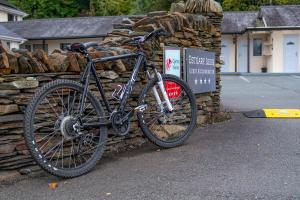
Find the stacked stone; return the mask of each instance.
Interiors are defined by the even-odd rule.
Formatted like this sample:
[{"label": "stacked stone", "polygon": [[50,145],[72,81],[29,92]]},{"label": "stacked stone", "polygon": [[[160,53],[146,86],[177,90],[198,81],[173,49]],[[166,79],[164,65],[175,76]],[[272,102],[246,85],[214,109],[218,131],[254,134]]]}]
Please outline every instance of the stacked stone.
[{"label": "stacked stone", "polygon": [[[172,34],[166,38],[161,37],[157,40],[149,41],[144,47],[150,59],[150,62],[155,64],[158,69],[162,71],[163,65],[163,46],[189,47],[216,52],[217,90],[216,92],[197,95],[198,113],[198,124],[201,125],[209,122],[213,122],[214,116],[219,112],[220,102],[220,92],[221,88],[220,81],[221,26],[222,16],[222,11],[217,3],[213,1],[201,0],[190,0],[185,3],[182,1],[172,5],[171,12],[162,11],[149,13],[148,15],[133,16],[124,19],[122,23],[114,25],[114,29],[102,43],[100,48],[96,49],[88,49],[94,58],[112,55],[122,54],[134,51],[135,47],[129,45],[123,42],[130,38],[147,34],[156,28],[163,27]],[[86,63],[85,59],[80,54],[63,52],[58,50],[49,55],[40,50],[33,53],[23,51],[9,52],[4,48],[0,48],[0,65],[1,63],[1,56],[5,54],[7,58],[5,67],[0,67],[0,74],[6,74],[4,69],[10,69],[12,65],[6,63],[13,63],[17,60],[18,66],[15,71],[11,70],[15,73],[30,73],[35,72],[35,74],[16,74],[0,76],[0,170],[9,170],[13,175],[21,173],[28,173],[38,169],[30,156],[23,137],[23,121],[25,108],[36,90],[47,82],[58,79],[71,79],[76,81],[80,78],[79,71],[82,71]],[[111,95],[118,85],[122,85],[126,84],[131,74],[134,64],[134,60],[124,60],[95,65],[101,79],[107,96],[112,105],[118,105],[117,101],[113,99]],[[137,120],[133,119],[129,137],[116,137],[110,129],[109,134],[107,152],[114,152],[131,148],[141,145],[146,141],[138,127]],[[138,105],[136,102],[142,88],[146,81],[145,76],[141,74],[134,89],[132,97],[129,102],[129,106],[133,108]],[[27,69],[33,69],[31,63],[34,63],[45,71],[31,71]],[[99,97],[95,83],[92,79],[90,89]],[[7,54],[13,54],[18,57],[14,61],[9,61]],[[57,73],[43,73],[53,71]],[[23,58],[26,62],[20,62]]]},{"label": "stacked stone", "polygon": [[22,78],[17,76],[1,77],[0,80],[0,169],[5,170],[19,169],[25,166],[34,165],[34,163],[24,143],[23,132],[23,119],[24,117],[23,112],[31,97],[36,88],[38,87],[39,83],[36,79],[32,78]]},{"label": "stacked stone", "polygon": [[[7,173],[19,173],[24,174],[32,172],[38,169],[30,155],[23,136],[23,128],[24,112],[34,93],[38,88],[51,81],[58,79],[67,79],[77,81],[79,80],[80,75],[75,73],[52,73],[47,74],[14,75],[0,77],[0,171],[4,170],[0,175]],[[109,133],[109,137],[106,152],[115,152],[122,151],[139,146],[146,141],[142,136],[138,128],[138,124],[136,119],[134,119],[131,128],[131,134],[126,137],[116,137],[110,129]],[[131,72],[118,73],[114,71],[109,71],[99,70],[98,74],[103,84],[107,97],[112,105],[116,105],[118,102],[112,99],[111,95],[113,91],[118,84],[125,84],[131,74]],[[133,94],[133,98],[130,100],[129,105],[135,108],[137,98],[140,93],[136,89],[141,87],[142,83],[138,82]],[[95,92],[96,97],[100,95],[96,90],[96,86],[95,81],[91,81],[90,89]],[[7,170],[13,170],[12,172],[8,172]]]},{"label": "stacked stone", "polygon": [[12,50],[14,51],[9,50],[5,43],[0,43],[0,74],[4,75],[13,74],[22,74],[41,73],[64,72],[80,72],[85,65],[83,61],[84,59],[80,54],[68,53],[57,50],[49,55],[43,51],[44,50],[39,49],[33,52],[30,52],[24,49],[20,50]]},{"label": "stacked stone", "polygon": [[[205,39],[205,43],[204,41],[202,50],[212,51],[216,53],[216,81],[217,90],[211,96],[212,103],[211,107],[208,107],[212,114],[216,114],[220,112],[220,104],[221,82],[221,67],[222,61],[220,60],[221,50],[221,27],[223,16],[222,8],[219,3],[218,3],[213,0],[188,0],[186,3],[184,8],[186,13],[193,13],[197,15],[203,15],[209,23],[208,24],[208,31],[200,31],[200,37]],[[200,117],[200,121],[201,119],[203,117]]]}]

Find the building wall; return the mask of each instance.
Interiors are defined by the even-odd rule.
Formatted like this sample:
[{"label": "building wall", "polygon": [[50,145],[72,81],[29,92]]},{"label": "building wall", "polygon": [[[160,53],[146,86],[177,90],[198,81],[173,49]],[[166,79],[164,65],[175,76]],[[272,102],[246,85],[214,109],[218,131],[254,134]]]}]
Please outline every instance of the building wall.
[{"label": "building wall", "polygon": [[298,67],[299,71],[297,72],[300,72],[300,56],[299,58],[300,50],[300,30],[292,30],[286,31],[273,31],[271,37],[272,35],[273,47],[272,55],[271,68],[272,72],[278,73],[279,72],[283,72],[284,62],[284,45],[283,47],[284,39],[284,35],[298,35],[298,59]]},{"label": "building wall", "polygon": [[[284,72],[284,35],[299,35],[298,44],[298,72],[300,72],[300,30],[288,30],[286,31],[259,32],[250,32],[250,73],[258,73],[262,72],[262,67],[268,67],[268,72],[275,73],[280,73]],[[230,56],[229,60],[230,72],[235,72],[235,52],[234,35],[223,35],[221,40],[225,40],[228,42],[230,50]],[[262,39],[263,43],[262,50],[262,56],[254,56],[253,51],[253,39],[257,38]],[[240,68],[238,64],[239,62],[240,44],[242,41],[247,42],[247,33],[237,36],[237,57],[238,73]]]},{"label": "building wall", "polygon": [[17,21],[23,21],[23,17],[21,16],[17,16]]},{"label": "building wall", "polygon": [[10,42],[10,49],[19,49],[20,43],[16,42]]},{"label": "building wall", "polygon": [[267,59],[264,55],[265,49],[266,48],[264,44],[263,46],[262,44],[262,55],[260,56],[254,56],[253,47],[254,47],[253,40],[256,39],[261,39],[263,43],[263,44],[266,43],[267,39],[267,35],[263,34],[251,34],[250,32],[250,72],[253,73],[258,73],[262,72],[262,67],[267,67]]},{"label": "building wall", "polygon": [[[241,35],[237,35],[237,52],[235,52],[235,47],[236,45],[234,41],[235,35],[231,34],[233,35],[224,35],[222,36],[222,40],[226,40],[229,45],[230,52],[229,61],[229,72],[235,72],[235,66],[237,61],[237,72],[240,72],[239,60],[240,56],[239,57],[240,51],[240,45],[242,42],[246,42],[247,45],[247,35],[245,34]],[[236,60],[235,56],[236,57],[237,55],[237,60]],[[247,57],[247,54],[246,55]]]},{"label": "building wall", "polygon": [[[7,22],[8,20],[8,13],[4,11],[1,11],[0,9],[0,22]],[[23,21],[23,17],[21,16],[15,15],[13,16],[16,16],[16,21]]]},{"label": "building wall", "polygon": [[[73,43],[88,42],[92,41],[99,42],[100,42],[104,39],[102,38],[83,38],[79,39],[72,39],[54,40],[46,40],[45,43],[46,44],[48,45],[48,52],[51,53],[56,49],[60,49],[60,44],[64,43],[68,43],[72,44]],[[31,50],[33,50],[33,45],[36,44],[42,45],[43,43],[43,41],[41,40],[29,40],[25,42],[24,45],[29,45],[31,46]]]},{"label": "building wall", "polygon": [[19,49],[20,43],[18,42],[3,40],[0,41],[0,42],[2,45],[6,45],[8,47],[6,48],[13,49]]},{"label": "building wall", "polygon": [[[232,35],[223,35],[222,37],[222,41],[226,40],[227,44],[228,44],[229,52],[229,58],[224,58],[223,60],[225,63],[225,59],[228,60],[229,72],[235,72],[235,43],[234,45],[233,40],[234,36]],[[222,60],[222,55],[221,58]]]},{"label": "building wall", "polygon": [[6,12],[0,11],[0,22],[7,22],[8,20],[8,14]]}]

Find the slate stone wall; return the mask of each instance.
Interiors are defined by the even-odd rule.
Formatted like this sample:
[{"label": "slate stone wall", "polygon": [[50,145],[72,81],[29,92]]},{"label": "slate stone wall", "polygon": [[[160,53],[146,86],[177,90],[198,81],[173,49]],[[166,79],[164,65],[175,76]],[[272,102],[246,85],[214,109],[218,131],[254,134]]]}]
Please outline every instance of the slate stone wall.
[{"label": "slate stone wall", "polygon": [[[154,12],[147,15],[124,18],[122,23],[114,25],[114,29],[103,42],[101,48],[88,50],[95,57],[120,54],[133,51],[134,47],[126,45],[123,42],[129,38],[145,34],[159,27],[163,27],[169,31],[172,35],[167,38],[161,38],[155,42],[148,42],[144,47],[153,63],[161,70],[163,65],[163,46],[191,47],[216,52],[217,90],[216,92],[197,95],[198,113],[198,125],[201,125],[213,122],[220,109],[220,93],[221,89],[220,78],[220,72],[221,34],[222,10],[217,2],[210,0],[190,0],[185,3],[183,1],[172,5],[171,12]],[[57,61],[56,68],[63,69],[69,69],[76,65],[76,70],[65,70],[70,72],[43,73],[27,74],[18,74],[4,75],[0,76],[0,182],[2,177],[14,177],[17,175],[30,173],[39,169],[34,163],[24,142],[23,133],[23,114],[26,107],[36,89],[42,86],[47,82],[58,79],[70,79],[78,81],[79,77],[79,72],[78,67],[82,69],[84,66],[84,61],[79,55],[58,51],[55,52],[55,57],[62,57],[63,65]],[[104,85],[106,91],[106,95],[114,106],[118,103],[110,97],[114,89],[120,84],[125,84],[130,76],[134,61],[125,60],[112,63],[100,64],[97,65],[97,71]],[[147,141],[141,133],[135,118],[131,128],[131,134],[127,137],[118,137],[113,135],[111,130],[109,134],[107,152],[116,152],[126,150],[140,145]],[[141,72],[129,104],[132,107],[136,106],[136,101],[141,89],[146,81],[145,76]],[[40,59],[32,59],[43,64],[38,66],[50,66],[49,61],[47,65],[47,55],[40,51]],[[90,88],[94,91],[96,88],[93,81]],[[72,62],[65,62],[65,59],[70,59],[72,56]]]}]

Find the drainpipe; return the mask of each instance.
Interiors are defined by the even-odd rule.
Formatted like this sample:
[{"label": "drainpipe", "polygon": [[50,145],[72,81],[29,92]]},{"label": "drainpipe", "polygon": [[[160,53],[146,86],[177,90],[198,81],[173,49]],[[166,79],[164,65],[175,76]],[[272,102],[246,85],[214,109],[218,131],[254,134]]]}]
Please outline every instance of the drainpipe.
[{"label": "drainpipe", "polygon": [[44,38],[42,42],[43,49],[46,53],[46,40]]},{"label": "drainpipe", "polygon": [[235,71],[236,73],[238,71],[237,60],[238,62],[237,58],[238,54],[237,49],[237,36],[236,34],[234,38],[235,50]]},{"label": "drainpipe", "polygon": [[247,36],[247,70],[249,74],[250,72],[250,34],[248,31]]}]

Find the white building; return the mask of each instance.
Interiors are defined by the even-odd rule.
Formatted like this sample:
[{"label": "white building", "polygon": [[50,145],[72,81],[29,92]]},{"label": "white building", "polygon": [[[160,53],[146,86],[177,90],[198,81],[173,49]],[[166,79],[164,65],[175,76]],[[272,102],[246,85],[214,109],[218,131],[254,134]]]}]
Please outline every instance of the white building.
[{"label": "white building", "polygon": [[40,48],[50,53],[57,49],[61,49],[66,50],[66,48],[69,44],[77,42],[83,42],[94,41],[99,42],[103,40],[113,29],[113,24],[121,22],[124,17],[120,16],[109,16],[105,17],[85,17],[63,18],[39,19],[19,21],[9,22],[4,22],[0,23],[5,28],[13,32],[28,40],[20,47],[30,50],[28,51],[33,51]]},{"label": "white building", "polygon": [[247,72],[254,73],[266,71],[273,73],[300,73],[300,61],[299,57],[300,47],[300,5],[286,5],[284,6],[262,6],[258,12],[225,12],[222,27],[222,59],[225,63],[222,70],[224,72]]},{"label": "white building", "polygon": [[[27,14],[5,0],[0,0],[0,22],[17,21],[22,21],[24,17],[28,16],[27,15]],[[0,24],[0,38],[1,42],[5,42],[9,48],[19,48],[19,45],[26,41],[23,37],[12,31],[8,29]]]},{"label": "white building", "polygon": [[24,48],[33,51],[40,48],[50,53],[55,49],[61,49],[66,50],[66,48],[69,44],[77,42],[98,41],[98,42],[102,41],[113,28],[113,23],[120,23],[124,17],[120,16],[106,17],[84,17],[66,18],[48,19],[24,20],[22,19],[28,15],[16,7],[5,0],[0,0],[0,39],[2,43],[5,42],[10,49],[17,48]]}]

